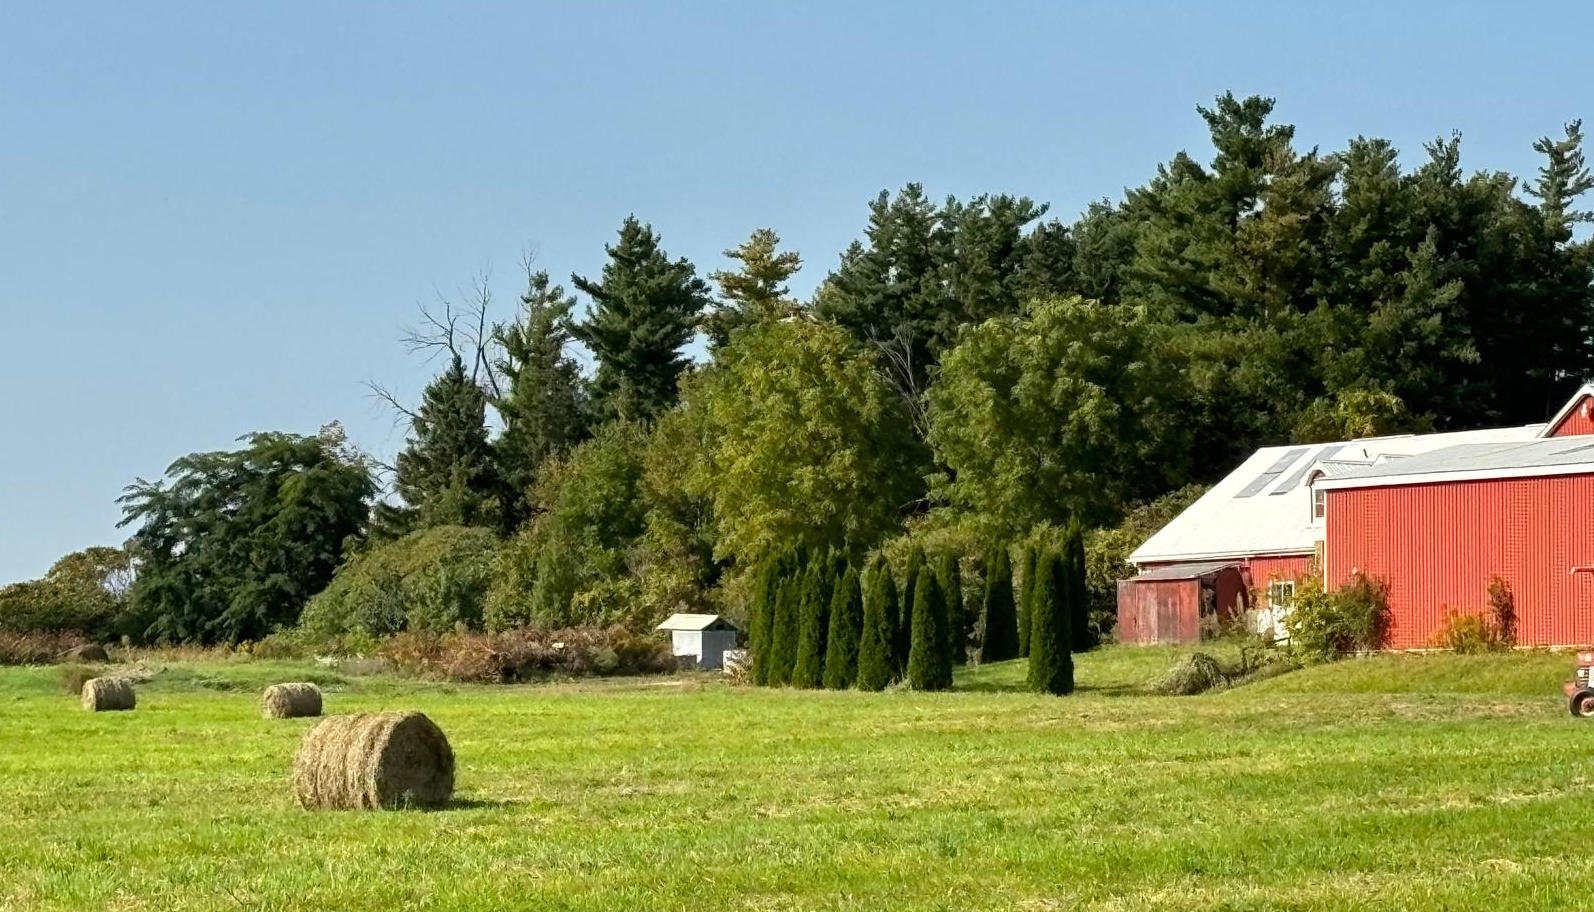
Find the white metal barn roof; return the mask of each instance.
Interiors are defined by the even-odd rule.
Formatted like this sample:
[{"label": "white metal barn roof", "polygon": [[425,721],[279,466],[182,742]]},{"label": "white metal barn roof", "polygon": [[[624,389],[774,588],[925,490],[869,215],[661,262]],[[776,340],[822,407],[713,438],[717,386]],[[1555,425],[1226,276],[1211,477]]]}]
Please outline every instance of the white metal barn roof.
[{"label": "white metal barn roof", "polygon": [[[1312,520],[1309,478],[1314,468],[1322,469],[1327,483],[1337,486],[1339,481],[1369,470],[1398,467],[1402,473],[1423,454],[1463,445],[1523,443],[1536,440],[1548,425],[1538,424],[1512,428],[1361,439],[1333,443],[1268,447],[1255,453],[1176,518],[1133,552],[1128,559],[1136,565],[1177,561],[1211,560],[1255,556],[1310,553],[1322,536],[1321,522]],[[1594,460],[1594,449],[1584,454]]]},{"label": "white metal barn roof", "polygon": [[1594,472],[1594,444],[1587,435],[1521,442],[1468,444],[1449,447],[1404,459],[1365,467],[1319,482],[1324,488],[1343,488],[1495,478],[1530,477]]},{"label": "white metal barn roof", "polygon": [[654,629],[659,630],[684,631],[719,630],[735,630],[735,626],[718,614],[674,613]]}]

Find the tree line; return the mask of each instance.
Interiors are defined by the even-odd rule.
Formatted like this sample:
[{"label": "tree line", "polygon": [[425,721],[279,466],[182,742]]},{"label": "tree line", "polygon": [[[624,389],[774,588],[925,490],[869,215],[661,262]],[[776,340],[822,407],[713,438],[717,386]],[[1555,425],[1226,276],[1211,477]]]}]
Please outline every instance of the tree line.
[{"label": "tree line", "polygon": [[[965,594],[987,589],[1004,559],[1019,562],[1018,585],[1062,586],[1049,571],[1024,572],[1030,550],[1060,555],[1071,523],[1083,528],[1085,591],[1076,617],[1080,635],[1042,644],[1055,653],[1111,633],[1111,582],[1139,538],[1259,445],[1541,421],[1594,367],[1594,249],[1573,230],[1591,217],[1577,202],[1593,186],[1578,122],[1533,144],[1544,162],[1535,177],[1462,170],[1460,137],[1437,138],[1407,167],[1389,141],[1358,137],[1336,152],[1297,148],[1293,127],[1272,122],[1273,100],[1227,94],[1197,111],[1210,129],[1210,153],[1176,153],[1145,182],[1065,223],[1031,198],[1000,193],[936,201],[917,183],[869,202],[865,227],[807,301],[787,287],[805,261],[765,228],[725,252],[734,267],[702,277],[645,221],[625,219],[597,276],[572,275],[567,288],[532,267],[515,313],[498,315],[485,289],[473,304],[425,314],[411,344],[445,357],[417,404],[391,398],[410,430],[391,467],[353,449],[335,425],[314,436],[257,433],[232,451],[184,456],[160,479],[132,484],[123,500],[136,576],[103,629],[146,640],[232,642],[295,627],[337,641],[415,630],[650,623],[677,609],[719,611],[748,625],[756,650],[808,682],[827,678],[829,630],[841,597],[842,643],[858,625],[857,671],[836,674],[861,683],[875,590],[889,580],[899,597],[891,656],[868,680],[912,678],[912,635],[923,577],[926,622],[958,629],[975,655],[1008,635],[933,607],[954,591],[942,573],[909,575],[915,553],[952,557]],[[65,597],[46,580],[0,591],[0,623]],[[1015,619],[1014,636],[1036,649],[1036,628]],[[703,360],[684,354],[694,337],[707,343]],[[920,683],[943,679],[937,657]]]}]

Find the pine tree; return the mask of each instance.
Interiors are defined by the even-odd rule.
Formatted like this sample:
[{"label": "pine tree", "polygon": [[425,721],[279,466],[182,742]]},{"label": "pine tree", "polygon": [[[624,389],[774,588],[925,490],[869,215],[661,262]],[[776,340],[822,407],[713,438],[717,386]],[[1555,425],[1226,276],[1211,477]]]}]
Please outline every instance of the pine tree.
[{"label": "pine tree", "polygon": [[560,286],[551,284],[547,273],[539,271],[528,276],[528,290],[522,295],[523,309],[517,322],[495,327],[494,337],[504,352],[497,366],[504,381],[504,392],[494,403],[504,426],[496,444],[497,457],[507,494],[503,520],[507,530],[518,527],[531,513],[529,494],[544,464],[551,458],[565,452],[586,437],[584,388],[578,363],[565,352],[571,342],[570,315],[575,302]]},{"label": "pine tree", "polygon": [[952,664],[946,627],[948,614],[945,600],[935,574],[927,569],[918,575],[914,590],[912,614],[912,641],[907,674],[908,685],[916,690],[935,691],[950,689],[952,682]]},{"label": "pine tree", "polygon": [[487,396],[465,370],[462,360],[456,353],[447,369],[427,386],[412,419],[412,433],[396,461],[394,487],[403,505],[379,504],[374,520],[378,537],[398,537],[414,529],[443,525],[485,525],[494,521],[498,506],[499,483],[485,420]]},{"label": "pine tree", "polygon": [[822,682],[824,663],[824,643],[827,609],[825,602],[827,587],[825,583],[829,573],[828,560],[819,557],[809,564],[803,578],[797,650],[791,680],[792,685],[799,688],[818,688]]},{"label": "pine tree", "polygon": [[605,418],[648,419],[673,406],[678,394],[678,379],[688,362],[681,350],[691,339],[708,298],[708,285],[696,276],[693,265],[684,258],[671,262],[659,246],[659,236],[631,215],[623,223],[617,244],[605,248],[610,260],[603,268],[601,282],[573,275],[574,287],[593,298],[587,319],[574,328],[574,335],[588,346],[599,364],[593,386],[594,406]]},{"label": "pine tree", "polygon": [[1022,548],[1020,591],[1017,605],[1018,657],[1027,657],[1030,653],[1031,613],[1037,565],[1037,550],[1034,544],[1028,543]]},{"label": "pine tree", "polygon": [[753,660],[753,682],[757,685],[768,685],[770,681],[772,635],[779,598],[781,579],[786,557],[785,552],[772,552],[763,558],[756,571],[749,610],[749,647]]},{"label": "pine tree", "polygon": [[1090,624],[1085,545],[1083,527],[1077,520],[1070,523],[1065,535],[1063,546],[1063,556],[1068,583],[1067,600],[1070,622],[1070,643],[1072,651],[1083,651],[1089,648],[1093,639]]},{"label": "pine tree", "polygon": [[804,574],[797,572],[789,572],[781,579],[776,606],[775,617],[771,633],[770,664],[767,683],[771,686],[790,685],[797,652],[802,603]]},{"label": "pine tree", "polygon": [[801,267],[801,257],[794,251],[777,252],[780,238],[772,229],[760,228],[754,231],[749,239],[737,247],[724,251],[724,255],[741,263],[741,269],[716,271],[709,277],[720,286],[723,302],[703,321],[712,347],[718,348],[728,343],[736,331],[761,322],[777,320],[796,313],[798,306],[788,298],[787,280]]},{"label": "pine tree", "polygon": [[895,653],[895,637],[898,613],[898,594],[889,564],[880,558],[871,572],[868,598],[865,602],[862,633],[859,648],[859,665],[857,682],[860,689],[871,691],[882,690],[897,677]]},{"label": "pine tree", "polygon": [[1019,635],[1010,562],[1007,547],[995,547],[987,561],[987,574],[984,604],[984,634],[981,650],[981,661],[987,663],[1007,660],[1019,656]]},{"label": "pine tree", "polygon": [[901,590],[894,634],[894,668],[897,679],[905,678],[912,645],[913,605],[919,577],[925,573],[925,555],[921,547],[915,546],[910,552]]},{"label": "pine tree", "polygon": [[962,583],[959,561],[956,554],[947,552],[937,560],[937,580],[947,607],[945,632],[947,639],[947,651],[954,664],[965,664],[967,659],[966,651],[967,641]]},{"label": "pine tree", "polygon": [[1073,692],[1073,669],[1070,645],[1070,618],[1069,593],[1073,586],[1061,557],[1048,549],[1037,557],[1036,582],[1032,595],[1030,653],[1028,675],[1029,688],[1034,691],[1060,695]]},{"label": "pine tree", "polygon": [[863,598],[858,573],[854,568],[848,567],[836,588],[830,610],[830,622],[826,648],[823,682],[827,689],[847,689],[858,679],[860,640],[863,619]]}]

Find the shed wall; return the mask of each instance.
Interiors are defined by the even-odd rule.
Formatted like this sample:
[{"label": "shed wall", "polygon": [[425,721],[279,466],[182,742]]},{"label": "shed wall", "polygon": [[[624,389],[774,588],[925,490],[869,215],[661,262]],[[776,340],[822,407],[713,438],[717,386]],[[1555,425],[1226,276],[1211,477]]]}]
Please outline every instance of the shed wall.
[{"label": "shed wall", "polygon": [[1250,558],[1247,562],[1249,570],[1250,584],[1253,588],[1264,588],[1271,580],[1298,579],[1309,574],[1311,570],[1312,556],[1300,555],[1257,557]]},{"label": "shed wall", "polygon": [[1388,584],[1392,622],[1390,647],[1420,648],[1432,645],[1448,607],[1463,613],[1485,610],[1489,580],[1497,574],[1511,585],[1517,610],[1520,646],[1585,645],[1594,642],[1594,574],[1569,572],[1572,567],[1594,562],[1594,476],[1583,475],[1330,490],[1328,496],[1325,580],[1329,586],[1341,585],[1356,572],[1383,578]]}]

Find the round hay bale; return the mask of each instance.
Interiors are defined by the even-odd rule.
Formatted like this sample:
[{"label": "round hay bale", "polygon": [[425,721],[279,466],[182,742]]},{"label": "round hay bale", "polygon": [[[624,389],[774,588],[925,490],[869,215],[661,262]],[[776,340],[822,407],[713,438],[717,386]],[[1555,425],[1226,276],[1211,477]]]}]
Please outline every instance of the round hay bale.
[{"label": "round hay bale", "polygon": [[293,781],[298,800],[306,809],[359,809],[440,808],[451,800],[454,782],[454,755],[444,734],[427,716],[416,711],[333,716],[324,720],[308,731],[294,760]]},{"label": "round hay bale", "polygon": [[322,715],[322,694],[314,683],[283,683],[268,687],[261,696],[261,715],[266,718],[282,718],[313,717]]},{"label": "round hay bale", "polygon": [[86,663],[93,662],[104,662],[109,661],[109,655],[105,648],[97,644],[85,644],[68,649],[62,656],[65,661]]},{"label": "round hay bale", "polygon": [[98,677],[84,682],[80,694],[81,704],[84,709],[92,712],[134,709],[136,701],[133,682],[125,677]]}]

